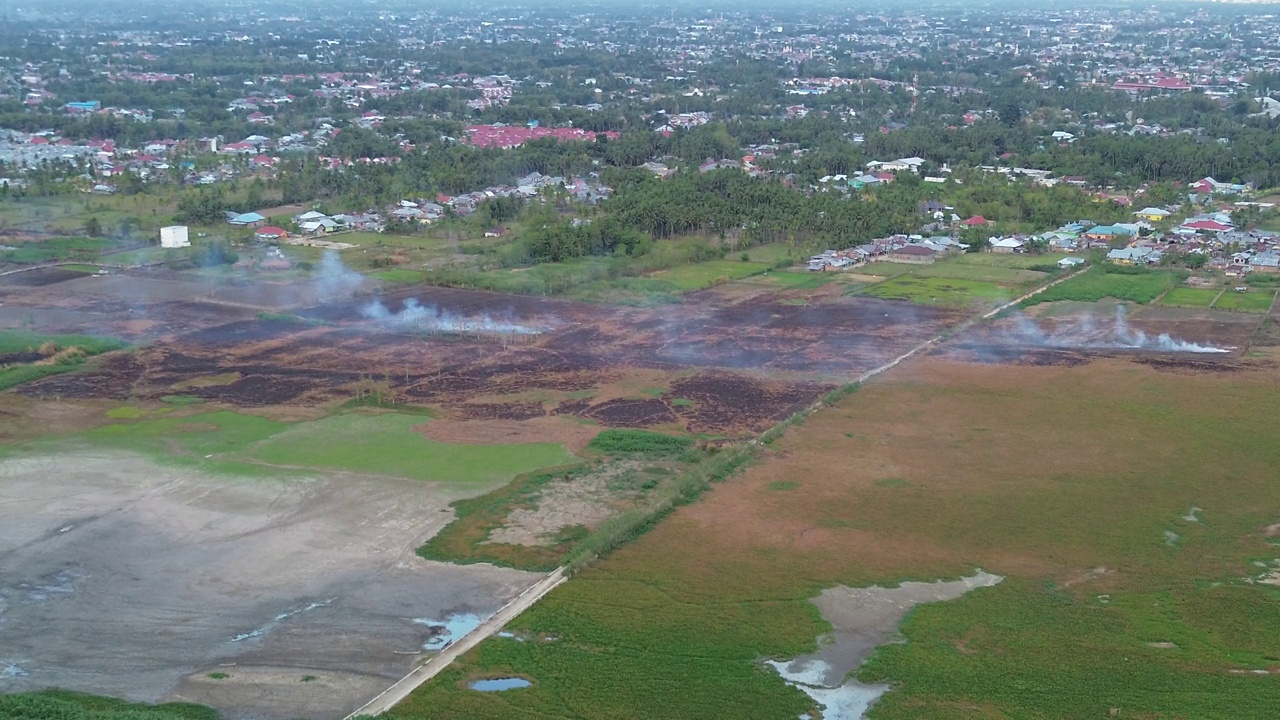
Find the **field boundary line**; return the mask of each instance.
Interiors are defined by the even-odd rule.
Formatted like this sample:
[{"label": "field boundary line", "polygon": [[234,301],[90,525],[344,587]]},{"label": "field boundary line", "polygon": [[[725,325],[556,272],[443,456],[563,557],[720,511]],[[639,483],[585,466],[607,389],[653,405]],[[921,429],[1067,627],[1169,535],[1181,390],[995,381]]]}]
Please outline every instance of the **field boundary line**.
[{"label": "field boundary line", "polygon": [[473,629],[419,666],[355,711],[347,715],[343,720],[351,720],[359,716],[377,716],[387,711],[406,698],[420,686],[443,671],[457,658],[500,630],[553,589],[568,579],[567,567],[560,567],[526,589]]}]

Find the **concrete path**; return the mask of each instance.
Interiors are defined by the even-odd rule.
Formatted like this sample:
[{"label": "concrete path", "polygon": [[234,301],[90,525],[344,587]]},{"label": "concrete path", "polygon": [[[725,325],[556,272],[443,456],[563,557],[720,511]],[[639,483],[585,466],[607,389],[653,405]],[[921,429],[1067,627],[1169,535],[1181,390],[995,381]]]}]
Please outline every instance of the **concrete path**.
[{"label": "concrete path", "polygon": [[347,720],[360,716],[374,716],[382,714],[403,700],[417,688],[441,672],[458,657],[499,631],[508,623],[556,587],[568,579],[566,569],[562,567],[537,582],[461,638],[421,665],[356,711],[347,716]]}]

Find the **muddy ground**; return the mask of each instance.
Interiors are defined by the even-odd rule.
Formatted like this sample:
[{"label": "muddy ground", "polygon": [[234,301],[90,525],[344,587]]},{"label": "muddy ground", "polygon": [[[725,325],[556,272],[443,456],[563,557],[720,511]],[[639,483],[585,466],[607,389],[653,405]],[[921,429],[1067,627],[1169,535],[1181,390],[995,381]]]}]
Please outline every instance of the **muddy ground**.
[{"label": "muddy ground", "polygon": [[414,619],[442,620],[452,614],[488,615],[537,579],[533,574],[481,565],[463,567],[423,561],[413,551],[453,517],[446,507],[460,491],[422,482],[350,475],[247,481],[158,465],[138,455],[97,451],[73,451],[0,460],[0,693],[55,686],[146,701],[183,699],[213,705],[229,720],[337,719],[358,707],[407,672],[420,657],[411,655],[434,637],[430,628]]}]

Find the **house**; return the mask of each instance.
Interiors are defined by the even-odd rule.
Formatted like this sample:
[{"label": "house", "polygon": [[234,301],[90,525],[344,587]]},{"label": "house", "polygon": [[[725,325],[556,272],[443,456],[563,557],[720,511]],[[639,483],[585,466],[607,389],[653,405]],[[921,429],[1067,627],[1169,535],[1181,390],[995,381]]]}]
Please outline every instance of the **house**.
[{"label": "house", "polygon": [[967,227],[979,227],[989,225],[993,223],[980,215],[976,215],[962,221],[961,224]]},{"label": "house", "polygon": [[1143,246],[1130,248],[1112,249],[1106,257],[1111,262],[1122,265],[1130,265],[1159,262],[1162,256],[1161,252],[1152,248]]},{"label": "house", "polygon": [[1084,237],[1090,240],[1104,241],[1108,242],[1120,238],[1128,238],[1134,234],[1127,228],[1116,225],[1099,225],[1091,228],[1084,233]]},{"label": "house", "polygon": [[1023,252],[1025,244],[1021,239],[1010,237],[991,242],[992,252],[1006,254]]},{"label": "house", "polygon": [[298,223],[299,228],[304,232],[310,234],[332,232],[341,228],[340,224],[331,218],[322,216],[319,220],[309,220]]},{"label": "house", "polygon": [[266,220],[265,217],[255,212],[249,212],[241,214],[235,214],[228,218],[229,225],[255,227]]},{"label": "house", "polygon": [[1251,272],[1273,274],[1280,273],[1280,253],[1275,250],[1269,250],[1255,256],[1250,263]]},{"label": "house", "polygon": [[1170,212],[1161,208],[1151,207],[1147,207],[1132,213],[1139,218],[1151,222],[1159,222],[1168,218],[1171,214]]},{"label": "house", "polygon": [[1084,264],[1085,262],[1082,258],[1074,257],[1066,257],[1068,258],[1063,258],[1057,262],[1057,266],[1061,269],[1070,269]]},{"label": "house", "polygon": [[258,229],[255,233],[255,239],[264,241],[275,240],[287,237],[287,232],[281,228],[273,226],[267,226]]},{"label": "house", "polygon": [[1228,232],[1234,229],[1232,225],[1209,219],[1202,219],[1198,220],[1191,220],[1184,223],[1180,227],[1185,230],[1195,233],[1200,233],[1219,234]]},{"label": "house", "polygon": [[1205,194],[1212,194],[1216,193],[1229,194],[1239,194],[1245,192],[1249,189],[1247,185],[1240,184],[1224,183],[1218,181],[1211,177],[1206,177],[1190,185],[1191,189],[1198,193]]},{"label": "house", "polygon": [[938,253],[933,249],[920,244],[910,244],[888,252],[888,259],[893,262],[915,264],[932,264],[935,260]]}]

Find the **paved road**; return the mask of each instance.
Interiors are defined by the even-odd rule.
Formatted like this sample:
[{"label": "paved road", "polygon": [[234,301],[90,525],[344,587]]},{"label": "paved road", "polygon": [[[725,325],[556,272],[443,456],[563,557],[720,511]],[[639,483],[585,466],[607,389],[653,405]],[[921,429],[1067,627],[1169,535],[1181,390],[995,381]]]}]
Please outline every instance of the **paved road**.
[{"label": "paved road", "polygon": [[494,634],[553,589],[568,579],[566,569],[562,567],[537,582],[491,616],[470,632],[415,669],[406,676],[347,717],[348,719],[363,715],[374,716],[382,714],[404,699],[415,689],[439,673],[458,657]]}]

